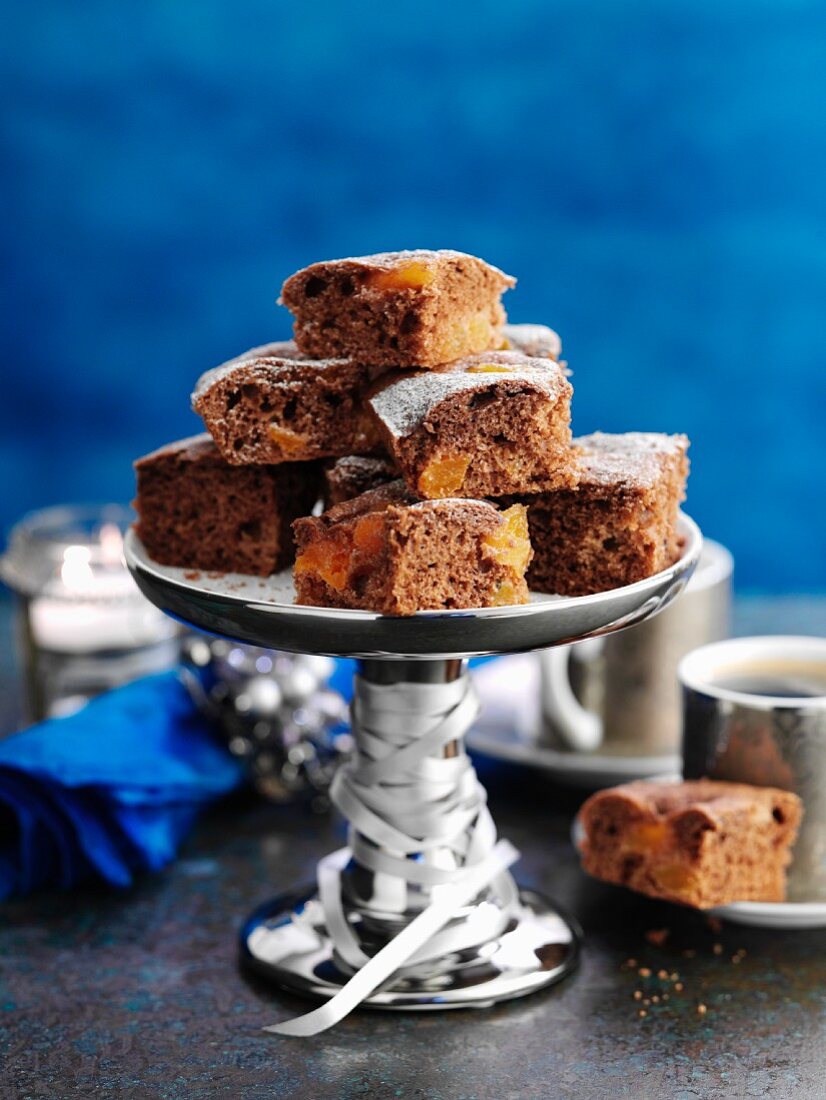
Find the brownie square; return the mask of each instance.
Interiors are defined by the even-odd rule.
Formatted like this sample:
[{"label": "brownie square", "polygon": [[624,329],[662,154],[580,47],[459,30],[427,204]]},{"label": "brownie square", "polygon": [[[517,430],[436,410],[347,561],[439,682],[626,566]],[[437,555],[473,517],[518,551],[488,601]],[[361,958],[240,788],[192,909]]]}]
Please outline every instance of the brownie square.
[{"label": "brownie square", "polygon": [[365,609],[390,615],[409,615],[420,610],[495,606],[528,602],[524,573],[531,553],[524,507],[517,505],[502,513],[488,502],[457,499],[419,502],[409,494],[400,480],[335,506],[320,516],[296,520],[293,528],[298,546],[294,572],[298,603],[318,606]]},{"label": "brownie square", "polygon": [[531,541],[535,552],[528,579],[532,591],[573,596],[590,594],[629,584],[665,569],[679,557],[677,526],[679,504],[684,498],[688,466],[686,437],[654,433],[594,434],[573,440],[579,451],[576,489],[548,492],[532,497],[518,497],[528,505]]},{"label": "brownie square", "polygon": [[559,365],[548,359],[531,358],[516,352],[488,352],[456,361],[439,370],[392,375],[380,380],[366,400],[386,448],[395,460],[411,492],[421,498],[434,499],[453,496],[496,497],[511,493],[533,492],[575,484],[576,455],[571,446],[570,417],[571,386]]},{"label": "brownie square", "polygon": [[514,285],[516,280],[474,256],[452,251],[415,250],[320,262],[295,273],[283,284],[281,300],[295,316],[294,332],[297,345],[306,354],[319,357],[350,357],[372,365],[387,367],[429,367],[499,345],[505,315],[500,300],[502,293]]},{"label": "brownie square", "polygon": [[337,459],[326,467],[324,474],[325,486],[324,494],[325,508],[329,508],[335,505],[354,498],[369,490],[398,479],[400,473],[392,459],[380,456],[348,456]]},{"label": "brownie square", "polygon": [[560,359],[562,347],[559,335],[553,330],[544,324],[505,324],[501,330],[502,341],[500,350],[513,350],[534,358],[548,358],[556,361]]},{"label": "brownie square", "polygon": [[584,869],[596,877],[652,896],[703,909],[738,901],[781,901],[785,898],[786,874],[801,815],[801,802],[795,794],[780,790],[704,779],[677,783],[637,782],[598,792],[587,800],[579,813],[584,831],[582,851]]},{"label": "brownie square", "polygon": [[193,408],[201,417],[225,460],[231,464],[273,464],[368,452],[376,446],[376,432],[363,406],[362,392],[376,373],[365,365],[344,359],[312,360],[303,356],[291,342],[255,348],[201,376],[192,397]]},{"label": "brownie square", "polygon": [[198,569],[246,573],[265,576],[289,565],[295,553],[290,524],[299,516],[310,513],[318,498],[320,485],[320,467],[314,463],[239,467],[226,464],[209,436],[205,434],[169,444],[137,461],[136,531],[150,556],[160,564]]}]

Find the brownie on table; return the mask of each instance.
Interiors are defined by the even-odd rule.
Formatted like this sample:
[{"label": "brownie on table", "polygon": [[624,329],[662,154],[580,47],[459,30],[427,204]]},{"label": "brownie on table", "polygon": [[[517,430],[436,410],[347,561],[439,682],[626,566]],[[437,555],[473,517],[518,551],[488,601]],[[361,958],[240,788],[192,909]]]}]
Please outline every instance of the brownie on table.
[{"label": "brownie on table", "polygon": [[363,609],[401,617],[421,610],[497,606],[527,602],[528,592],[524,576],[531,554],[525,509],[518,504],[501,513],[489,502],[460,499],[417,501],[399,480],[337,505],[319,516],[297,519],[293,526],[297,547],[294,575],[298,604]]},{"label": "brownie on table", "polygon": [[676,783],[639,781],[599,792],[587,800],[579,813],[584,832],[582,851],[584,869],[596,877],[645,894],[703,909],[738,901],[781,901],[785,898],[786,872],[801,815],[801,802],[795,794],[780,790],[704,779]]},{"label": "brownie on table", "polygon": [[232,466],[224,461],[211,438],[206,433],[168,445],[136,461],[137,495],[134,506],[138,514],[136,530],[150,556],[160,564],[197,569],[246,573],[265,576],[289,565],[295,555],[291,526],[294,519],[311,512],[319,496],[320,466],[316,463],[298,463],[275,466]]},{"label": "brownie on table", "polygon": [[295,316],[294,332],[297,345],[306,354],[319,357],[351,357],[369,364],[387,367],[429,367],[500,345],[505,314],[500,299],[503,292],[513,286],[516,280],[474,256],[454,251],[417,250],[385,253],[316,263],[292,275],[283,285],[281,300]]},{"label": "brownie on table", "polygon": [[311,360],[302,355],[291,341],[255,349],[205,373],[198,381],[191,401],[226,461],[232,464],[271,464],[368,452],[376,446],[376,432],[363,406],[361,393],[376,373],[366,366],[347,359]]},{"label": "brownie on table", "polygon": [[595,593],[635,582],[667,568],[679,555],[677,524],[679,505],[685,496],[688,439],[684,436],[634,432],[622,434],[596,433],[573,440],[579,451],[577,488],[518,498],[528,505],[531,541],[535,552],[528,579],[532,591],[573,596]]},{"label": "brownie on table", "polygon": [[501,332],[502,339],[500,350],[510,350],[517,351],[529,356],[539,358],[548,358],[558,362],[562,349],[560,336],[549,327],[539,324],[505,324]]},{"label": "brownie on table", "polygon": [[513,351],[485,353],[457,360],[440,370],[409,372],[380,379],[366,401],[387,450],[394,458],[411,492],[431,500],[450,496],[481,497],[574,486],[577,457],[571,447],[570,406],[572,388],[560,366],[550,360],[528,357]]},{"label": "brownie on table", "polygon": [[324,500],[326,509],[353,498],[369,490],[399,478],[399,472],[392,458],[377,456],[348,456],[337,459],[326,467],[324,474],[325,483]]}]

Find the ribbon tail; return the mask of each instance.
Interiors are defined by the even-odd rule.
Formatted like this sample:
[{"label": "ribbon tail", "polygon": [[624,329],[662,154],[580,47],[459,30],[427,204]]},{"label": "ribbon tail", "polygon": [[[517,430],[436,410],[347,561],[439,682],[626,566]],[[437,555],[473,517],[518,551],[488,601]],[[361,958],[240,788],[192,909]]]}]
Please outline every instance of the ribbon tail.
[{"label": "ribbon tail", "polygon": [[518,852],[508,841],[500,840],[485,859],[465,872],[455,886],[445,887],[440,897],[424,910],[390,942],[364,965],[333,998],[318,1008],[302,1016],[283,1023],[267,1026],[262,1030],[279,1035],[297,1037],[307,1037],[321,1033],[339,1022],[404,964],[420,948],[454,916],[457,910],[470,903],[494,878],[518,859]]}]

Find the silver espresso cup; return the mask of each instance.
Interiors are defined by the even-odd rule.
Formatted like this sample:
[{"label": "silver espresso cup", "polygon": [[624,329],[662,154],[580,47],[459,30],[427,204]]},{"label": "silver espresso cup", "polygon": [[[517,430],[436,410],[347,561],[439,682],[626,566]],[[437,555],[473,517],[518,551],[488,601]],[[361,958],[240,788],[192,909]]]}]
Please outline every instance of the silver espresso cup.
[{"label": "silver espresso cup", "polygon": [[682,724],[680,688],[675,671],[681,658],[695,647],[729,636],[733,560],[728,550],[716,542],[705,540],[699,563],[683,594],[656,616],[616,634],[540,652],[542,707],[542,737],[545,743],[560,751],[631,757],[678,757]]},{"label": "silver espresso cup", "polygon": [[[728,640],[699,648],[682,659],[678,671],[684,702],[683,775],[688,779],[704,777],[783,789],[796,793],[803,801],[803,817],[788,876],[788,899],[795,902],[826,900],[826,638],[771,636]],[[796,681],[805,683],[807,671],[817,691],[822,684],[824,694],[791,695]],[[768,690],[781,691],[777,684],[783,683],[782,694],[768,695],[753,689],[762,678]]]}]

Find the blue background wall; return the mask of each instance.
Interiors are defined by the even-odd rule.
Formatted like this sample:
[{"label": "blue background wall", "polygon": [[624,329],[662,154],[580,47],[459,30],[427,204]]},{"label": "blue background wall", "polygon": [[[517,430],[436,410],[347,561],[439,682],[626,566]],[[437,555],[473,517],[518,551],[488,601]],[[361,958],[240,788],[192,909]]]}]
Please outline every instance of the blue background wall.
[{"label": "blue background wall", "polygon": [[202,370],[254,343],[288,334],[289,317],[273,304],[283,277],[312,259],[407,246],[453,247],[479,253],[521,278],[507,304],[513,320],[546,321],[561,330],[575,382],[575,430],[684,429],[694,441],[689,507],[706,529],[736,552],[741,587],[777,591],[825,590],[824,431],[826,399],[826,6],[817,2],[586,0],[460,0],[399,5],[178,0],[174,1],[6,4],[2,34],[0,255],[6,283],[1,333],[5,393],[0,405],[1,522],[5,528],[25,509],[69,499],[130,498],[132,457],[199,427],[188,408],[190,386]]}]

